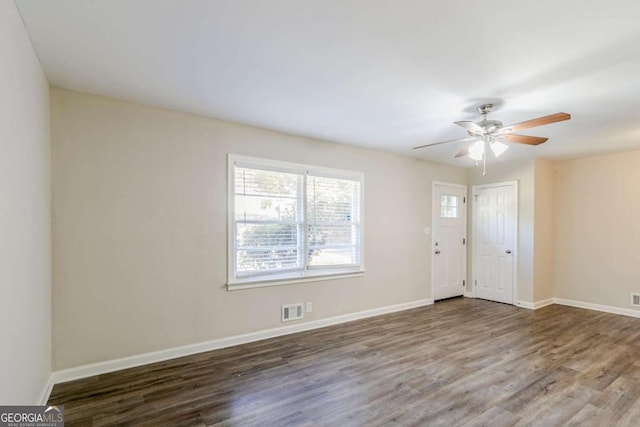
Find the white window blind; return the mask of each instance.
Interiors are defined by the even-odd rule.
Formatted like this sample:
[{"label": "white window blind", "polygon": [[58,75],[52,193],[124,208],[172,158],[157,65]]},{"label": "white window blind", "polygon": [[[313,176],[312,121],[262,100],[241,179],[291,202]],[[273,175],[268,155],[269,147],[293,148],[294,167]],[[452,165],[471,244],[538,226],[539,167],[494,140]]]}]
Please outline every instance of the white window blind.
[{"label": "white window blind", "polygon": [[302,193],[303,175],[299,174],[236,166],[235,171],[235,221],[236,273],[238,277],[256,274],[297,270],[303,268],[302,239],[303,216],[302,211]]},{"label": "white window blind", "polygon": [[308,237],[308,267],[354,266],[359,264],[360,232],[360,181],[314,176],[307,176],[307,201],[306,205]]},{"label": "white window blind", "polygon": [[256,159],[240,161],[230,158],[231,221],[229,231],[231,258],[229,283],[244,282],[326,275],[361,271],[362,266],[361,221],[362,175],[356,172],[334,171],[328,169],[316,170],[310,167]]}]

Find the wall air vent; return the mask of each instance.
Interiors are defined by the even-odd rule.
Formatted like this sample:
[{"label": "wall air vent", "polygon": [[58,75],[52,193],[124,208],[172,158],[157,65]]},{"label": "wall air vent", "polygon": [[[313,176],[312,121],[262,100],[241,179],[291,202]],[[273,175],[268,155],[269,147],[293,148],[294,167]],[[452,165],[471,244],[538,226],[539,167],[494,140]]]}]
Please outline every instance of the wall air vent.
[{"label": "wall air vent", "polygon": [[303,306],[302,302],[297,304],[293,304],[287,305],[282,306],[282,322],[290,321],[294,320],[303,319]]},{"label": "wall air vent", "polygon": [[636,307],[640,307],[640,293],[631,293],[630,304],[632,306]]}]

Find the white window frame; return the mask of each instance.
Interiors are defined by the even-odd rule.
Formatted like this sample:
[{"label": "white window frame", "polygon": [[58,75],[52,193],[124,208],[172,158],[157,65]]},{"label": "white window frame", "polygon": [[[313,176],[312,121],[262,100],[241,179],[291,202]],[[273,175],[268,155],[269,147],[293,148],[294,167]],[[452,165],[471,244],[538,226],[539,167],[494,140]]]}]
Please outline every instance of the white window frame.
[{"label": "white window frame", "polygon": [[[364,176],[362,172],[328,168],[240,155],[229,153],[228,158],[228,198],[227,202],[228,212],[227,248],[228,270],[227,289],[233,290],[269,286],[274,286],[305,282],[330,280],[362,276],[364,272]],[[235,269],[236,264],[235,195],[235,178],[234,169],[236,164],[259,167],[278,171],[300,173],[304,175],[302,194],[303,204],[303,215],[307,215],[305,207],[306,199],[306,175],[322,176],[339,179],[359,180],[360,185],[359,260],[359,265],[346,267],[307,267],[306,233],[304,243],[305,247],[303,269],[299,271],[254,275],[247,277],[237,277]],[[306,229],[307,222],[305,217],[302,229]]]}]

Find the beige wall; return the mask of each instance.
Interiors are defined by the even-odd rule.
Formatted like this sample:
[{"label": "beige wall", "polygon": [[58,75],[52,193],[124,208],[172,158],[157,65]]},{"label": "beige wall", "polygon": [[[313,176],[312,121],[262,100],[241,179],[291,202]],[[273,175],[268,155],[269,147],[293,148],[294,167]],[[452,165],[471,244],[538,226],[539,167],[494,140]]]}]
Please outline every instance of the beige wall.
[{"label": "beige wall", "polygon": [[640,181],[640,151],[556,162],[555,215],[555,248],[554,267],[555,297],[631,309],[629,302],[631,292],[640,292]]},{"label": "beige wall", "polygon": [[[280,309],[281,304],[311,301],[314,308],[304,321],[430,298],[430,243],[423,227],[431,224],[431,180],[466,184],[466,170],[419,160],[320,141],[62,90],[52,89],[52,109],[54,250],[54,368],[60,369],[281,326]],[[365,172],[365,242],[366,272],[365,277],[236,291],[226,291],[227,204],[226,153],[233,153]]]},{"label": "beige wall", "polygon": [[[518,244],[517,281],[518,285],[517,294],[518,301],[533,302],[534,271],[533,266],[534,244],[534,160],[525,160],[487,165],[487,175],[483,176],[481,167],[469,169],[469,180],[470,192],[472,186],[510,181],[518,181]],[[469,284],[472,284],[472,269],[473,265],[472,254],[473,243],[470,241],[468,256],[469,273],[470,271]],[[473,202],[469,211],[469,224],[468,229],[471,240],[472,234]],[[471,285],[467,288],[471,292]]]},{"label": "beige wall", "polygon": [[15,5],[12,0],[0,0],[0,237],[0,404],[35,404],[39,402],[51,371],[51,250],[49,108],[49,88]]},{"label": "beige wall", "polygon": [[534,164],[534,257],[534,303],[554,297],[553,269],[554,251],[554,163],[544,159],[535,159]]}]

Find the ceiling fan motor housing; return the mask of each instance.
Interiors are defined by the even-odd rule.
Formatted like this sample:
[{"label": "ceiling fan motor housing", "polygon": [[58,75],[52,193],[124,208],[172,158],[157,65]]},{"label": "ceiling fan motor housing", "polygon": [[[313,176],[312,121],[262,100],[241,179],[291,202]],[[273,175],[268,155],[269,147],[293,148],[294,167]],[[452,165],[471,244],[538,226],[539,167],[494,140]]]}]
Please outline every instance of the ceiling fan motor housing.
[{"label": "ceiling fan motor housing", "polygon": [[503,126],[503,122],[496,120],[487,120],[486,116],[490,113],[494,105],[495,104],[489,103],[481,104],[476,107],[477,111],[484,116],[483,120],[476,123],[483,130],[473,133],[469,133],[473,136],[486,135],[495,135]]},{"label": "ceiling fan motor housing", "polygon": [[489,120],[485,119],[477,123],[477,125],[481,127],[483,130],[480,134],[493,134],[500,130],[503,126],[503,122],[496,120]]}]

